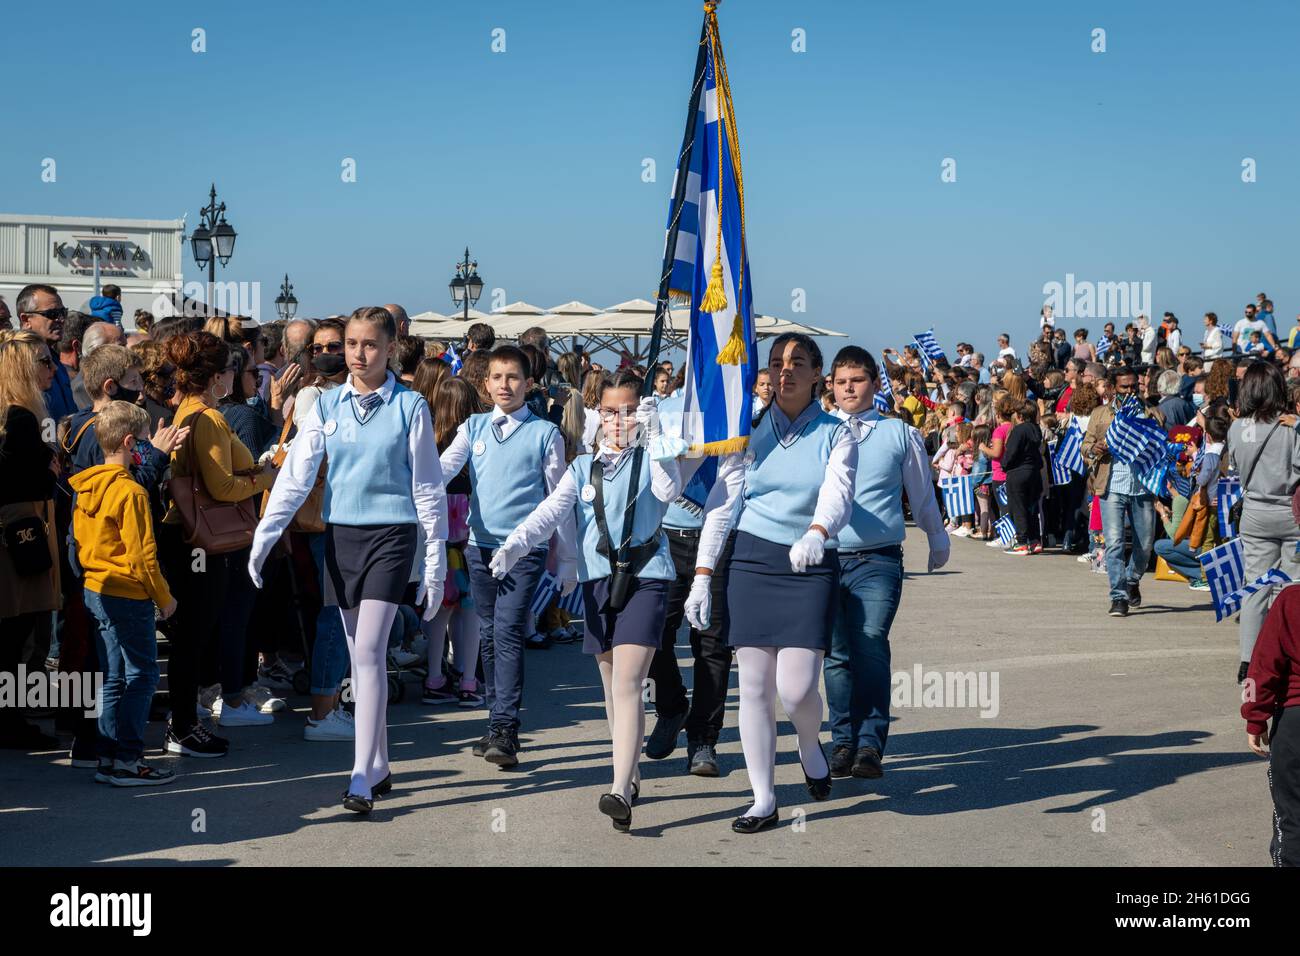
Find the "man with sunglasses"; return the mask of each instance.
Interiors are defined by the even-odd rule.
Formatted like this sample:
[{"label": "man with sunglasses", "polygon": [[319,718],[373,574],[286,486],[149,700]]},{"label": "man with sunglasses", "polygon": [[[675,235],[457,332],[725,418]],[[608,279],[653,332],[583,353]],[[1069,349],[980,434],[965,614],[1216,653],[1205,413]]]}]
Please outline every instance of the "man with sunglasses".
[{"label": "man with sunglasses", "polygon": [[[57,356],[67,314],[57,290],[50,285],[32,284],[21,289],[16,301],[20,328],[32,331],[45,340],[52,356]],[[67,370],[61,362],[53,361],[54,376],[50,386],[44,393],[47,411],[56,422],[78,410]]]},{"label": "man with sunglasses", "polygon": [[[1138,376],[1131,367],[1121,366],[1110,371],[1107,378],[1108,403],[1091,413],[1083,444],[1083,457],[1090,467],[1090,491],[1100,498],[1105,551],[1105,562],[1110,585],[1110,616],[1123,617],[1141,605],[1140,580],[1145,572],[1154,542],[1155,520],[1154,496],[1140,482],[1129,466],[1112,458],[1105,437],[1119,406],[1139,397],[1137,393]],[[1125,522],[1132,526],[1132,549],[1129,561],[1124,562]]]}]

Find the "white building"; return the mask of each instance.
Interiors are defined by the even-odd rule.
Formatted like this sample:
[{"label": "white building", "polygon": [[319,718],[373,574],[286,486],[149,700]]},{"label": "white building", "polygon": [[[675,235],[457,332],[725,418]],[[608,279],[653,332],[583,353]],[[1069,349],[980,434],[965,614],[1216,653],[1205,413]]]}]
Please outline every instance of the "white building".
[{"label": "white building", "polygon": [[57,287],[66,308],[86,312],[95,293],[95,259],[98,251],[100,284],[116,284],[122,289],[123,323],[130,330],[137,307],[159,314],[167,314],[183,281],[183,220],[145,220],[0,214],[0,291],[17,323],[16,297],[20,289],[29,283],[43,283]]}]

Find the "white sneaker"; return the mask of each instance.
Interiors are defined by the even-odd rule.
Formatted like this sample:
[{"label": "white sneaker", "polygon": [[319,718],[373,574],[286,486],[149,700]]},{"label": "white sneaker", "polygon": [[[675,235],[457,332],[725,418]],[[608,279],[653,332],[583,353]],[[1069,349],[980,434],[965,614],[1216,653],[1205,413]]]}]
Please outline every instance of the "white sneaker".
[{"label": "white sneaker", "polygon": [[261,713],[268,714],[284,710],[287,706],[285,700],[274,695],[266,688],[259,685],[251,685],[242,691],[243,698]]},{"label": "white sneaker", "polygon": [[274,718],[269,714],[262,713],[246,700],[241,700],[238,706],[223,705],[218,724],[223,727],[250,726],[266,725],[274,722]]},{"label": "white sneaker", "polygon": [[961,526],[952,532],[952,535],[958,537],[969,537],[972,533],[971,529],[965,526]]},{"label": "white sneaker", "polygon": [[304,731],[304,739],[311,741],[351,741],[355,739],[355,728],[352,721],[341,716],[344,712],[336,710],[330,712],[326,717],[319,721],[315,721],[308,717]]},{"label": "white sneaker", "polygon": [[1090,552],[1085,552],[1085,553],[1078,555],[1076,559],[1079,563],[1088,564],[1092,562],[1093,558],[1093,554]]},{"label": "white sneaker", "polygon": [[986,546],[992,548],[1003,548],[1007,547],[1003,543],[1000,537],[995,536],[995,537],[986,542]]},{"label": "white sneaker", "polygon": [[399,667],[406,668],[424,660],[422,656],[402,649],[399,647],[393,649],[389,655],[390,659]]}]

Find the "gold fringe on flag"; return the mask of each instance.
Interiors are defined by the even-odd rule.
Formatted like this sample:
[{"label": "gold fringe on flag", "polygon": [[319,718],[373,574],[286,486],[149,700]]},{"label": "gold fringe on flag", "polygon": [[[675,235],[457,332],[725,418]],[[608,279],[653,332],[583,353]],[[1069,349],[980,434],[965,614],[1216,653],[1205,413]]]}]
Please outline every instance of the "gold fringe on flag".
[{"label": "gold fringe on flag", "polygon": [[749,441],[749,436],[738,436],[738,437],[706,443],[694,444],[690,446],[689,453],[713,456],[722,456],[745,451]]}]

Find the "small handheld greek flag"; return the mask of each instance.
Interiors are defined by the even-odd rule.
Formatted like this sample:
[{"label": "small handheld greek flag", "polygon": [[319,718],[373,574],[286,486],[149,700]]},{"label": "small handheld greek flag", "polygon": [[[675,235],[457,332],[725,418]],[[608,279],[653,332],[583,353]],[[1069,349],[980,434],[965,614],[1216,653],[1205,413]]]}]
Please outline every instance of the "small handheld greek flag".
[{"label": "small handheld greek flag", "polygon": [[1154,463],[1149,469],[1136,475],[1138,482],[1147,490],[1159,498],[1167,497],[1166,480],[1170,466],[1168,460],[1162,458]]},{"label": "small handheld greek flag", "polygon": [[1219,615],[1220,607],[1216,602],[1216,621],[1236,612],[1245,598],[1260,591],[1280,584],[1283,585],[1291,583],[1291,579],[1285,572],[1275,568],[1266,572],[1254,581],[1224,596],[1222,600],[1222,613]]},{"label": "small handheld greek flag", "polygon": [[1225,610],[1227,599],[1244,585],[1244,562],[1241,542],[1239,538],[1234,538],[1221,545],[1200,555],[1199,559],[1206,581],[1209,586],[1216,613],[1216,621],[1220,621],[1232,611]]},{"label": "small handheld greek flag", "polygon": [[892,385],[886,372],[883,369],[880,374],[881,387],[875,394],[873,402],[876,408],[883,413],[887,413],[893,410],[893,394]]},{"label": "small handheld greek flag", "polygon": [[929,363],[924,360],[936,361],[945,359],[945,354],[939,345],[932,329],[915,334],[913,338],[923,359],[923,365],[928,369]]},{"label": "small handheld greek flag", "polygon": [[955,519],[963,516],[975,514],[973,482],[971,476],[952,476],[939,479],[938,483],[944,497],[944,503],[945,509],[950,519]]},{"label": "small handheld greek flag", "polygon": [[1232,341],[1232,337],[1234,329],[1231,325],[1221,325],[1216,326],[1221,338],[1219,347],[1221,351],[1232,352],[1234,348]]},{"label": "small handheld greek flag", "polygon": [[1233,476],[1221,477],[1217,484],[1217,511],[1221,533],[1225,538],[1234,537],[1237,533],[1230,519],[1230,511],[1233,505],[1242,497],[1241,482],[1239,477]]},{"label": "small handheld greek flag", "polygon": [[442,360],[448,364],[453,375],[459,375],[463,366],[462,361],[452,344],[448,343],[446,349],[441,356]]},{"label": "small handheld greek flag", "polygon": [[1131,414],[1121,406],[1108,428],[1105,441],[1114,460],[1129,466],[1136,476],[1141,476],[1151,471],[1154,466],[1165,458],[1167,441],[1165,429],[1153,419],[1140,417]]},{"label": "small handheld greek flag", "polygon": [[1083,462],[1081,451],[1083,435],[1076,422],[1072,421],[1061,440],[1057,444],[1051,457],[1053,480],[1058,485],[1068,484],[1075,473],[1086,474],[1086,467]]},{"label": "small handheld greek flag", "polygon": [[1113,338],[1103,335],[1097,342],[1095,346],[1095,351],[1098,362],[1100,361],[1110,349],[1113,343]]},{"label": "small handheld greek flag", "polygon": [[1008,495],[1005,483],[998,486],[996,493],[998,503],[1005,508],[1008,504]]},{"label": "small handheld greek flag", "polygon": [[557,601],[557,606],[572,616],[581,618],[584,612],[581,585],[566,596],[560,596],[561,583],[550,571],[544,571],[535,591],[529,609],[533,616],[537,617],[544,613],[553,600]]},{"label": "small handheld greek flag", "polygon": [[1015,542],[1016,532],[1013,520],[1010,515],[1004,515],[995,522],[994,527],[1002,543],[1009,546]]}]

